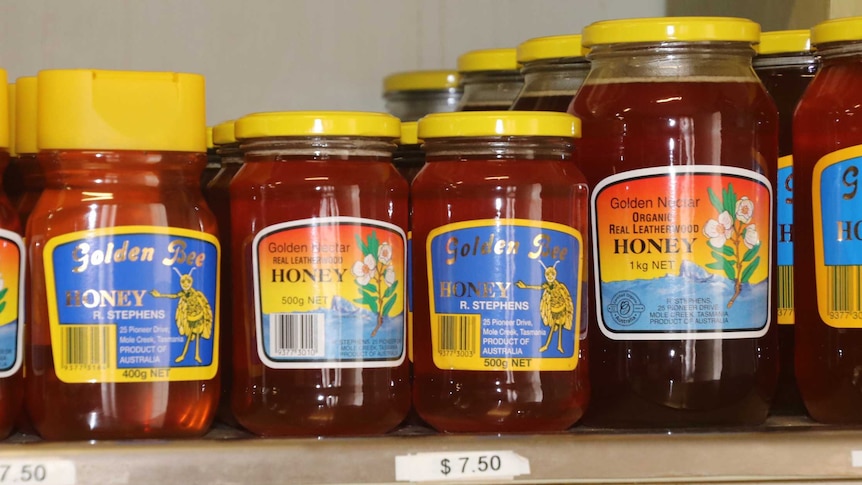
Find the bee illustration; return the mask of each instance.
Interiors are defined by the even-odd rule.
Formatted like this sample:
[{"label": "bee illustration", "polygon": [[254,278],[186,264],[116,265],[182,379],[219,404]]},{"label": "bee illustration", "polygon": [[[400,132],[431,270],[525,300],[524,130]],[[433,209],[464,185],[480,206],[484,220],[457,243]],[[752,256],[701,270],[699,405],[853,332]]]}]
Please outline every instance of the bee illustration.
[{"label": "bee illustration", "polygon": [[566,285],[556,279],[557,275],[556,266],[560,261],[556,261],[552,267],[547,267],[540,259],[539,262],[544,269],[544,277],[546,281],[539,285],[528,285],[520,280],[515,283],[518,288],[539,290],[543,291],[540,302],[540,314],[543,324],[551,329],[545,343],[539,350],[544,353],[551,344],[554,334],[558,334],[558,343],[557,348],[560,353],[564,353],[562,330],[571,330],[573,326],[574,307],[571,295]]},{"label": "bee illustration", "polygon": [[200,339],[210,339],[212,335],[213,321],[213,312],[205,295],[192,287],[193,281],[191,274],[197,268],[192,268],[188,274],[183,275],[174,266],[173,270],[180,276],[181,291],[174,294],[165,294],[155,290],[151,290],[151,296],[159,298],[174,298],[179,300],[175,315],[175,322],[180,334],[187,337],[182,354],[174,360],[178,363],[185,359],[191,341],[195,340],[195,361],[201,364],[200,351]]}]

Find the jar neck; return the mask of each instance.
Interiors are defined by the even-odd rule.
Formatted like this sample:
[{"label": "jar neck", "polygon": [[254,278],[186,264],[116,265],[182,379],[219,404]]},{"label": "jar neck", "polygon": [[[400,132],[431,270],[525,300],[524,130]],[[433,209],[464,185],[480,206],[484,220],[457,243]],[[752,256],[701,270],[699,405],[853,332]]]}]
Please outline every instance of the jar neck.
[{"label": "jar neck", "polygon": [[38,154],[38,159],[44,173],[47,188],[78,188],[83,189],[99,187],[103,190],[116,190],[120,186],[127,187],[131,190],[137,189],[175,187],[182,186],[200,191],[200,176],[207,162],[206,153],[126,151],[65,150],[43,151]]},{"label": "jar neck", "polygon": [[462,84],[464,92],[457,110],[468,110],[472,107],[480,107],[484,109],[508,109],[522,88],[524,83],[523,77],[519,71],[489,71],[485,72],[470,73],[462,75]]},{"label": "jar neck", "polygon": [[553,59],[536,61],[525,64],[522,72],[524,76],[524,87],[520,96],[530,95],[534,96],[544,94],[549,95],[560,94],[573,95],[590,72],[590,62],[582,57],[577,58]]},{"label": "jar neck", "polygon": [[520,136],[516,137],[496,136],[494,137],[445,138],[425,140],[423,145],[426,155],[426,162],[453,161],[486,161],[490,160],[501,161],[534,160],[559,161],[568,161],[572,159],[573,145],[573,139],[561,137]]},{"label": "jar neck", "polygon": [[218,157],[221,157],[221,165],[242,164],[243,154],[239,143],[232,143],[230,144],[220,145],[217,150]]},{"label": "jar neck", "polygon": [[594,47],[588,56],[593,65],[586,83],[596,83],[607,79],[622,80],[649,80],[654,82],[663,78],[671,82],[687,77],[706,77],[712,79],[757,80],[751,64],[755,51],[749,43],[739,42],[664,42],[660,43],[634,43],[599,45]]},{"label": "jar neck", "polygon": [[835,63],[858,62],[862,62],[862,41],[849,41],[847,42],[836,42],[819,45],[817,47],[817,55],[819,59],[824,66]]},{"label": "jar neck", "polygon": [[242,142],[240,146],[245,155],[244,160],[248,162],[263,161],[283,161],[298,160],[307,161],[348,160],[354,158],[359,158],[363,160],[371,160],[390,161],[396,145],[392,139],[367,137],[277,137],[253,139]]},{"label": "jar neck", "polygon": [[817,61],[816,57],[813,52],[799,52],[797,53],[786,53],[767,55],[761,55],[754,57],[752,63],[755,70],[781,68],[802,67],[816,65]]}]

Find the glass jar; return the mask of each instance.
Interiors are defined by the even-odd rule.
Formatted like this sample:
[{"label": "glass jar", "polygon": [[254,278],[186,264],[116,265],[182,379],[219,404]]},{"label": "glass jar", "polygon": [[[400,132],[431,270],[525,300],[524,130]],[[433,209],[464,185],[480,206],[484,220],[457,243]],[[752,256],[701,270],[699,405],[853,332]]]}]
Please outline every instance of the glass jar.
[{"label": "glass jar", "polygon": [[777,176],[775,183],[777,196],[776,211],[776,275],[778,290],[776,295],[778,332],[780,356],[780,371],[778,385],[773,406],[773,412],[784,414],[804,414],[804,408],[796,383],[794,368],[794,359],[793,250],[793,186],[792,127],[793,113],[806,88],[815,75],[818,63],[810,44],[810,30],[793,30],[762,33],[757,56],[753,59],[753,67],[775,102],[779,113],[779,154]]},{"label": "glass jar", "polygon": [[204,192],[204,198],[217,219],[219,240],[222,247],[221,258],[220,288],[221,290],[220,305],[222,328],[222,335],[219,341],[221,362],[225,363],[220,370],[221,378],[221,398],[217,417],[222,421],[232,425],[237,424],[230,410],[230,392],[232,381],[232,354],[233,340],[232,335],[233,305],[233,277],[231,269],[232,262],[230,257],[231,239],[230,195],[229,188],[231,181],[242,165],[243,155],[234,132],[235,121],[231,120],[215,125],[212,129],[213,144],[218,148],[216,158],[221,162],[221,168],[208,184]]},{"label": "glass jar", "polygon": [[200,176],[206,162],[205,102],[204,77],[195,74],[88,70],[42,70],[38,76],[38,150],[47,183],[27,226],[32,321],[27,356],[27,410],[39,435],[48,440],[72,440],[194,437],[206,433],[214,416],[219,397],[218,361],[219,317],[219,250],[215,219],[201,197]]},{"label": "glass jar", "polygon": [[827,21],[816,25],[811,32],[811,40],[820,58],[820,68],[802,97],[793,117],[794,273],[797,384],[808,412],[817,421],[829,423],[862,423],[862,383],[859,378],[862,367],[862,286],[859,282],[862,251],[860,213],[862,209],[862,195],[857,190],[862,158],[862,131],[859,119],[862,114],[862,16]]},{"label": "glass jar", "polygon": [[421,418],[438,430],[448,432],[533,432],[565,430],[582,416],[589,398],[588,365],[580,324],[585,315],[585,253],[588,199],[586,181],[571,164],[572,140],[580,135],[577,119],[562,113],[516,112],[503,111],[429,115],[419,122],[419,137],[423,139],[428,162],[412,184],[414,287],[414,405]]},{"label": "glass jar", "polygon": [[23,226],[26,226],[27,221],[37,202],[45,186],[45,177],[37,158],[38,151],[36,142],[37,122],[37,78],[33,76],[19,78],[16,83],[16,146],[18,150],[17,164],[20,175],[23,190],[14,203],[15,207]]},{"label": "glass jar", "polygon": [[457,64],[464,93],[455,111],[508,110],[523,86],[524,81],[516,56],[516,49],[510,48],[500,48],[471,51],[463,54],[458,59]]},{"label": "glass jar", "polygon": [[401,128],[398,119],[387,114],[343,112],[285,112],[251,114],[236,121],[236,135],[245,154],[245,162],[231,183],[232,234],[235,309],[232,411],[242,427],[263,436],[312,436],[380,434],[394,428],[405,418],[410,406],[409,370],[406,355],[406,242],[408,185],[390,163]]},{"label": "glass jar", "polygon": [[566,112],[571,102],[590,70],[590,63],[586,58],[581,45],[581,35],[562,35],[531,39],[520,44],[517,49],[517,61],[524,66],[521,71],[524,77],[524,86],[512,105],[512,110],[522,110]]},{"label": "glass jar", "polygon": [[455,110],[462,95],[462,90],[460,86],[460,77],[456,71],[442,70],[422,70],[396,73],[387,76],[384,80],[384,98],[387,112],[397,117],[403,121],[416,121],[427,114],[441,112],[450,112]]},{"label": "glass jar", "polygon": [[679,17],[596,22],[583,30],[583,45],[591,49],[592,69],[569,111],[582,119],[583,137],[577,160],[591,187],[593,293],[590,312],[593,400],[585,422],[601,427],[747,425],[764,422],[775,389],[778,367],[772,263],[773,180],[777,159],[777,109],[750,66],[760,25],[744,19]]},{"label": "glass jar", "polygon": [[[5,438],[10,434],[21,413],[24,396],[23,387],[23,352],[25,315],[24,308],[24,286],[25,250],[19,220],[4,191],[0,190],[0,260],[2,264],[0,268],[0,438]],[[11,145],[9,90],[0,90],[0,174],[5,170],[9,162],[9,149]],[[0,85],[6,84],[7,75],[5,70],[0,69]]]}]

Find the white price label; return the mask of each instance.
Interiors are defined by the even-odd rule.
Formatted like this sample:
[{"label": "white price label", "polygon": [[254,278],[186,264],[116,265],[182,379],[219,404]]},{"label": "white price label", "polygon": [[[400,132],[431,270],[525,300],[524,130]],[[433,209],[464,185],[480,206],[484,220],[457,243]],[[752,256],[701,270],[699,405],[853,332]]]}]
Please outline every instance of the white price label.
[{"label": "white price label", "polygon": [[862,467],[862,450],[852,450],[851,453],[851,459],[852,467]]},{"label": "white price label", "polygon": [[430,452],[396,456],[395,467],[397,481],[409,481],[416,482],[495,478],[500,479],[512,479],[517,476],[530,474],[529,460],[512,451],[502,451]]},{"label": "white price label", "polygon": [[76,485],[76,468],[73,461],[59,459],[36,459],[32,460],[20,459],[0,459],[0,485],[15,484],[56,485]]}]

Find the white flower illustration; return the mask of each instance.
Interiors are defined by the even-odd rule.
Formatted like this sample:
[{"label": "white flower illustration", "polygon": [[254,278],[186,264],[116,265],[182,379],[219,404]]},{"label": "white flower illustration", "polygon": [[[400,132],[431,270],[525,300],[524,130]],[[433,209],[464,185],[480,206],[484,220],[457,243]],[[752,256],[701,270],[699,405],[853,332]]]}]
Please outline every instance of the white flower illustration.
[{"label": "white flower illustration", "polygon": [[5,281],[3,279],[2,275],[0,275],[0,290],[4,289],[5,287]]},{"label": "white flower illustration", "polygon": [[388,286],[392,286],[394,283],[396,279],[396,275],[394,269],[390,266],[385,270],[384,275],[384,279],[386,283]]},{"label": "white flower illustration", "polygon": [[393,252],[391,244],[387,242],[383,242],[378,249],[378,258],[380,263],[386,265],[392,260]]},{"label": "white flower illustration", "polygon": [[733,236],[733,220],[731,216],[727,211],[723,211],[719,216],[717,220],[711,219],[707,222],[704,228],[704,233],[709,239],[709,244],[715,248],[720,248],[725,245],[726,241]]},{"label": "white flower illustration", "polygon": [[758,234],[754,223],[745,229],[744,234],[744,243],[749,249],[759,244],[760,243]]},{"label": "white flower illustration", "polygon": [[748,223],[751,219],[753,215],[754,207],[754,203],[746,196],[744,196],[736,203],[735,210],[736,219],[744,224]]},{"label": "white flower illustration", "polygon": [[351,270],[358,283],[363,286],[369,283],[372,277],[376,276],[377,270],[377,263],[372,255],[368,254],[363,260],[355,262]]}]

